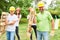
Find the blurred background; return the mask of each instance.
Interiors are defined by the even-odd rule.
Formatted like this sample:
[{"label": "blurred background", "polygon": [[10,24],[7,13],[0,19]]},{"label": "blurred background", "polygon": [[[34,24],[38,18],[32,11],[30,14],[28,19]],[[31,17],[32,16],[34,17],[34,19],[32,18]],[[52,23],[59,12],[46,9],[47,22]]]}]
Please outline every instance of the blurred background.
[{"label": "blurred background", "polygon": [[[30,6],[34,8],[36,11],[37,14],[39,11],[37,7],[37,3],[40,1],[42,0],[40,0],[0,0],[0,19],[1,17],[2,12],[9,12],[9,8],[10,6],[14,6],[16,9],[16,7],[20,7],[21,8],[21,12],[22,18],[20,22],[20,23],[19,27],[20,25],[19,29],[19,33],[21,36],[21,40],[27,40],[26,34],[27,24],[27,18],[26,18],[29,13],[28,9]],[[55,36],[54,37],[50,37],[49,36],[50,40],[60,40],[60,0],[43,0],[41,1],[44,1],[45,5],[45,10],[48,10],[51,14],[55,20],[55,23],[59,26],[57,27],[59,28],[55,27],[56,31],[55,32]],[[5,33],[1,35],[3,36],[0,36],[0,40],[6,40],[6,38],[5,34]],[[32,39],[35,40],[35,36],[33,35],[34,38]],[[17,38],[15,39],[17,40]],[[59,21],[58,22],[58,20],[59,20]],[[33,32],[33,34],[34,34],[34,33]],[[23,35],[24,34],[26,35]]]}]

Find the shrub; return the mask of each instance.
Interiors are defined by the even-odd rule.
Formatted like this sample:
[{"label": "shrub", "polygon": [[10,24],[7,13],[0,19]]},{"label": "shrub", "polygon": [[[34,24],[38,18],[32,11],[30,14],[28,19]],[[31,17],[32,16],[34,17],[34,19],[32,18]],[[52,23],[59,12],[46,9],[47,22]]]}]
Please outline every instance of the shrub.
[{"label": "shrub", "polygon": [[27,23],[27,21],[28,23],[27,18],[21,18],[20,23]]}]

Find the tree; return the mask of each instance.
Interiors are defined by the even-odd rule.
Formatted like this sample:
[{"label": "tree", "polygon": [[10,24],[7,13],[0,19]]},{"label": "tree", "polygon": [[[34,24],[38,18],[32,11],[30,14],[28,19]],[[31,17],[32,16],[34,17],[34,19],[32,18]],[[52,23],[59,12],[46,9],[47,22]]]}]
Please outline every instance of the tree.
[{"label": "tree", "polygon": [[[53,2],[52,0],[51,6],[50,4],[49,11],[50,11],[52,15],[56,15],[59,19],[60,17],[60,0],[54,0]],[[54,2],[55,2],[55,3],[54,4]]]},{"label": "tree", "polygon": [[[28,14],[27,10],[30,5],[31,7],[31,4],[29,4],[33,1],[31,0],[3,0],[1,1],[0,2],[0,10],[1,12],[4,11],[8,12],[9,11],[9,7],[12,6],[18,7],[18,5],[21,9],[21,14],[24,16],[22,17],[26,17],[27,13]],[[1,13],[0,12],[0,14],[1,14]]]}]

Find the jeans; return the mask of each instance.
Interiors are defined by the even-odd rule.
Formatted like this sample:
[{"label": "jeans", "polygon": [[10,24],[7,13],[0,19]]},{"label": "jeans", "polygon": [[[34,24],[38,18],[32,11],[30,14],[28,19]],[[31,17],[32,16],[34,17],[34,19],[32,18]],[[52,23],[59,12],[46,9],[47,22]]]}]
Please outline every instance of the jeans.
[{"label": "jeans", "polygon": [[[20,33],[18,31],[18,27],[16,25],[16,28],[15,33],[18,39],[19,40],[20,40],[20,37],[18,33]],[[15,40],[15,36],[14,39]]]},{"label": "jeans", "polygon": [[37,40],[49,40],[48,37],[48,31],[37,31]]},{"label": "jeans", "polygon": [[15,32],[13,31],[6,31],[7,39],[8,40],[14,40],[14,38]]}]

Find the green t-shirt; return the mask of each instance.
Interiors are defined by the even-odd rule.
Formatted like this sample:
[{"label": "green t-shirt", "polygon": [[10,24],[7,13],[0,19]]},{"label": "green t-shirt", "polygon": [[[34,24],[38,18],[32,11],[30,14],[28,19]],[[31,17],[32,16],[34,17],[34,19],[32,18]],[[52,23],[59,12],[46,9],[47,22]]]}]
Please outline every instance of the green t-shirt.
[{"label": "green t-shirt", "polygon": [[51,14],[47,11],[45,11],[42,13],[37,14],[36,18],[37,16],[36,20],[37,18],[37,30],[42,31],[49,31],[51,24],[50,26],[52,18]]}]

